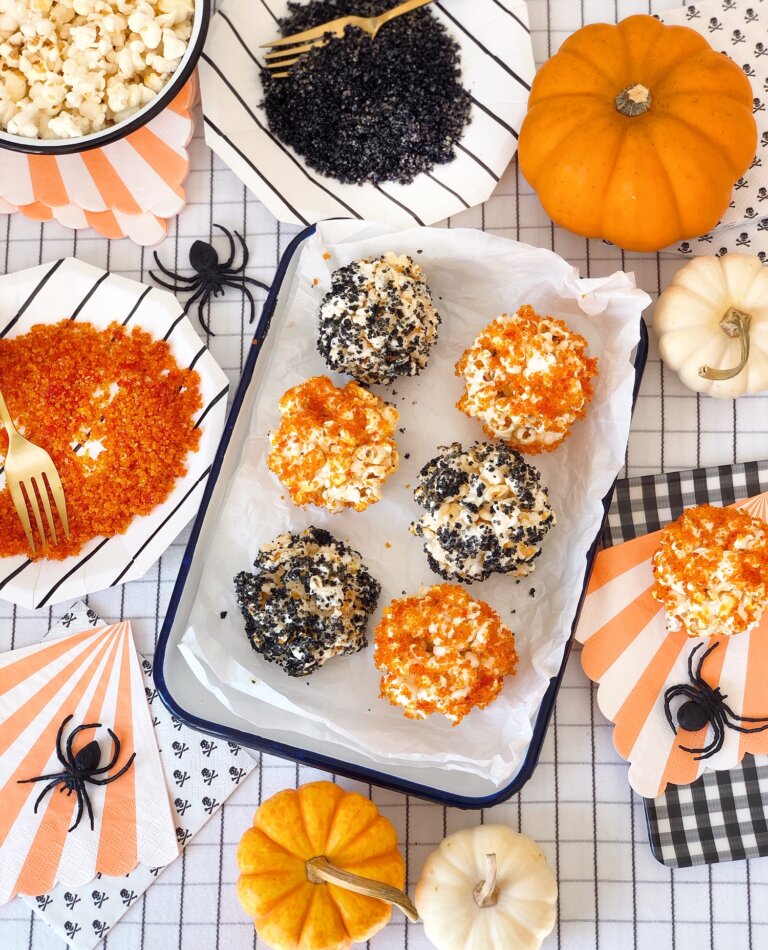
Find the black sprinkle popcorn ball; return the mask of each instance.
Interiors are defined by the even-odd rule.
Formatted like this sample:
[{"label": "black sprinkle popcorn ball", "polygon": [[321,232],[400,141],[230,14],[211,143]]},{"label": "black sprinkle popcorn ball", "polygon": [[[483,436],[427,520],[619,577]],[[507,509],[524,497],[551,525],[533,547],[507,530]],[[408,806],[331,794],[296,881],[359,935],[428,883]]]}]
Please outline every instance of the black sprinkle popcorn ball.
[{"label": "black sprinkle popcorn ball", "polygon": [[484,580],[493,574],[510,574],[521,577],[531,573],[541,552],[541,541],[556,522],[555,514],[549,503],[547,491],[541,484],[539,471],[524,460],[520,453],[504,444],[478,443],[465,451],[459,443],[439,447],[438,454],[422,468],[413,497],[426,513],[410,527],[412,533],[424,539],[424,547],[430,568],[444,579],[468,583]]},{"label": "black sprinkle popcorn ball", "polygon": [[254,572],[240,572],[234,580],[238,604],[245,620],[245,630],[253,648],[267,660],[281,666],[290,676],[301,677],[311,674],[334,656],[354,653],[367,646],[366,630],[369,619],[377,605],[381,588],[365,567],[358,553],[323,529],[311,527],[299,533],[284,533],[262,547],[254,564]]}]

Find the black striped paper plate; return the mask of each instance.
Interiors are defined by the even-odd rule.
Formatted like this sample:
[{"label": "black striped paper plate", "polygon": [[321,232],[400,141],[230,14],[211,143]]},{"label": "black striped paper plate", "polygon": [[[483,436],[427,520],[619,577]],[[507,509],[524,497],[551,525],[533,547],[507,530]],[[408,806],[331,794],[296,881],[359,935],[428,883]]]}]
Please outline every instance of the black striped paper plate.
[{"label": "black striped paper plate", "polygon": [[[194,367],[200,375],[203,404],[195,423],[202,430],[199,450],[187,458],[187,475],[178,481],[170,497],[146,516],[134,518],[126,533],[111,539],[97,538],[88,543],[78,556],[59,561],[47,560],[31,561],[24,557],[0,558],[0,598],[26,608],[39,609],[58,602],[67,601],[140,577],[162,554],[197,511],[224,426],[228,380],[194,330],[173,295],[69,258],[0,277],[0,338],[19,336],[36,324],[55,323],[66,318],[89,321],[102,330],[113,322],[140,327],[155,338],[166,338],[179,365]],[[0,489],[6,481],[0,466]]]},{"label": "black striped paper plate", "polygon": [[430,7],[461,47],[462,82],[472,96],[471,122],[458,146],[455,160],[418,176],[411,184],[345,185],[309,169],[300,157],[270,133],[261,104],[263,95],[259,72],[264,51],[258,47],[279,35],[276,19],[287,14],[288,0],[228,0],[212,21],[200,69],[206,141],[280,221],[306,225],[328,218],[347,217],[371,220],[397,226],[429,225],[487,200],[514,155],[535,68],[525,0],[437,0]]}]

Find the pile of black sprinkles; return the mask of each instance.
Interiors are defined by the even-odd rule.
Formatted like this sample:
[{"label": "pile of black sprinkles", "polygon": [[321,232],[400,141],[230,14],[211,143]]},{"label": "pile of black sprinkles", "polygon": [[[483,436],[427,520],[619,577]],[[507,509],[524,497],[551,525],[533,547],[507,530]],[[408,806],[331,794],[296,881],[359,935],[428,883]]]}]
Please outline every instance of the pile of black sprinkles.
[{"label": "pile of black sprinkles", "polygon": [[[453,160],[456,146],[470,118],[471,99],[461,83],[460,48],[427,7],[399,16],[382,28],[374,40],[358,28],[348,27],[342,38],[331,38],[326,45],[312,49],[291,67],[288,78],[276,79],[263,69],[264,107],[270,130],[305,159],[310,168],[344,183],[360,184],[392,181],[407,184],[419,174]],[[375,16],[395,6],[395,0],[311,0],[307,3],[290,2],[288,16],[279,21],[280,35],[287,36],[347,15]]]},{"label": "pile of black sprinkles", "polygon": [[245,630],[253,648],[267,660],[278,664],[291,676],[301,677],[312,673],[334,656],[354,653],[367,646],[366,630],[369,619],[377,605],[381,590],[380,584],[369,573],[358,552],[323,529],[311,527],[299,533],[286,533],[263,546],[254,564],[254,572],[241,572],[234,579],[237,601],[245,621]]}]

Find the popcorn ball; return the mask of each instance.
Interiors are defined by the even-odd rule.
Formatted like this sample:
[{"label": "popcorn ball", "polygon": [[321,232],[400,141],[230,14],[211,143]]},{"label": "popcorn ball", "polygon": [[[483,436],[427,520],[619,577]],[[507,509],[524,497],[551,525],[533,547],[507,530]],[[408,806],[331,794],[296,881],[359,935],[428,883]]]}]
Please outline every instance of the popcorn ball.
[{"label": "popcorn ball", "polygon": [[381,499],[383,482],[398,468],[399,458],[393,436],[398,417],[396,409],[353,381],[338,389],[327,376],[317,376],[285,392],[278,405],[282,418],[278,429],[270,433],[271,452],[268,458],[269,468],[287,488],[293,501],[298,505],[312,504],[334,513],[349,508],[360,511]]},{"label": "popcorn ball", "polygon": [[439,454],[424,466],[413,496],[426,513],[410,527],[412,533],[424,539],[424,547],[430,568],[442,578],[470,583],[483,580],[495,573],[525,576],[534,570],[535,560],[541,553],[541,542],[556,520],[538,471],[526,462],[518,452],[504,444],[478,443],[465,451],[459,443],[439,448]]},{"label": "popcorn ball", "polygon": [[394,600],[385,610],[375,632],[374,663],[381,672],[381,696],[402,709],[408,719],[424,719],[435,712],[446,716],[455,727],[473,708],[483,709],[495,700],[503,688],[504,678],[515,674],[518,659],[513,632],[502,623],[497,613],[487,604],[473,598],[461,587],[448,583],[420,589],[417,595]]},{"label": "popcorn ball", "polygon": [[662,530],[658,549],[653,558],[654,587],[651,595],[665,607],[669,631],[683,631],[689,636],[732,635],[748,631],[759,622],[768,594],[768,524],[743,510],[702,505],[685,511],[677,520]]},{"label": "popcorn ball", "polygon": [[287,533],[262,546],[254,564],[254,572],[241,572],[234,578],[237,600],[246,624],[246,632],[252,647],[266,659],[279,665],[291,676],[306,676],[318,669],[334,656],[355,653],[367,646],[366,630],[369,619],[377,604],[381,588],[366,568],[359,553],[323,529],[311,527],[297,534]]},{"label": "popcorn ball", "polygon": [[181,62],[191,36],[194,13],[194,0],[0,0],[0,127],[11,134],[26,138],[65,139],[88,135],[129,118],[150,102],[165,86]]},{"label": "popcorn ball", "polygon": [[503,314],[482,331],[456,364],[456,375],[463,378],[465,390],[457,406],[464,413],[481,421],[487,436],[502,439],[521,451],[530,454],[552,451],[567,437],[574,422],[584,417],[592,395],[592,379],[597,373],[597,360],[586,355],[588,341],[569,329],[563,321],[537,314],[533,308],[526,305],[513,314]]},{"label": "popcorn ball", "polygon": [[390,384],[399,376],[416,376],[426,367],[431,347],[435,343],[440,318],[433,305],[430,291],[421,268],[410,257],[389,252],[380,257],[355,261],[333,272],[331,289],[324,299],[320,309],[318,349],[331,369],[349,375],[366,384]]}]

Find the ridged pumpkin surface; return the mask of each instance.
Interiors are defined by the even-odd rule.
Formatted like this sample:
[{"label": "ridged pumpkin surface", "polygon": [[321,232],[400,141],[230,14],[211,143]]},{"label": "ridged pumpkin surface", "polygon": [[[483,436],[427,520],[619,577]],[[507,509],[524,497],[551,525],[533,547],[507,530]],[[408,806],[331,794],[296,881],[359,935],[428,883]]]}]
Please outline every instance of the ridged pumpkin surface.
[{"label": "ridged pumpkin surface", "polygon": [[390,821],[381,815],[372,801],[327,782],[317,782],[277,793],[256,811],[253,826],[245,832],[238,847],[238,896],[244,909],[253,918],[259,938],[277,950],[345,950],[353,943],[365,941],[387,924],[392,912],[389,903],[363,896],[332,884],[314,884],[308,880],[305,862],[323,854],[334,866],[402,889],[405,879],[405,863],[397,848],[397,835]]},{"label": "ridged pumpkin surface", "polygon": [[[537,192],[546,211],[556,223],[584,237],[605,238],[625,250],[653,251],[712,230],[728,207],[734,185],[750,165],[757,146],[751,85],[741,69],[723,54],[712,49],[703,36],[686,27],[666,26],[651,16],[636,15],[614,25],[593,23],[572,34],[535,77],[518,143],[521,173]],[[624,115],[616,101],[625,91],[639,88],[649,91],[651,104],[640,102],[640,114]]]}]

